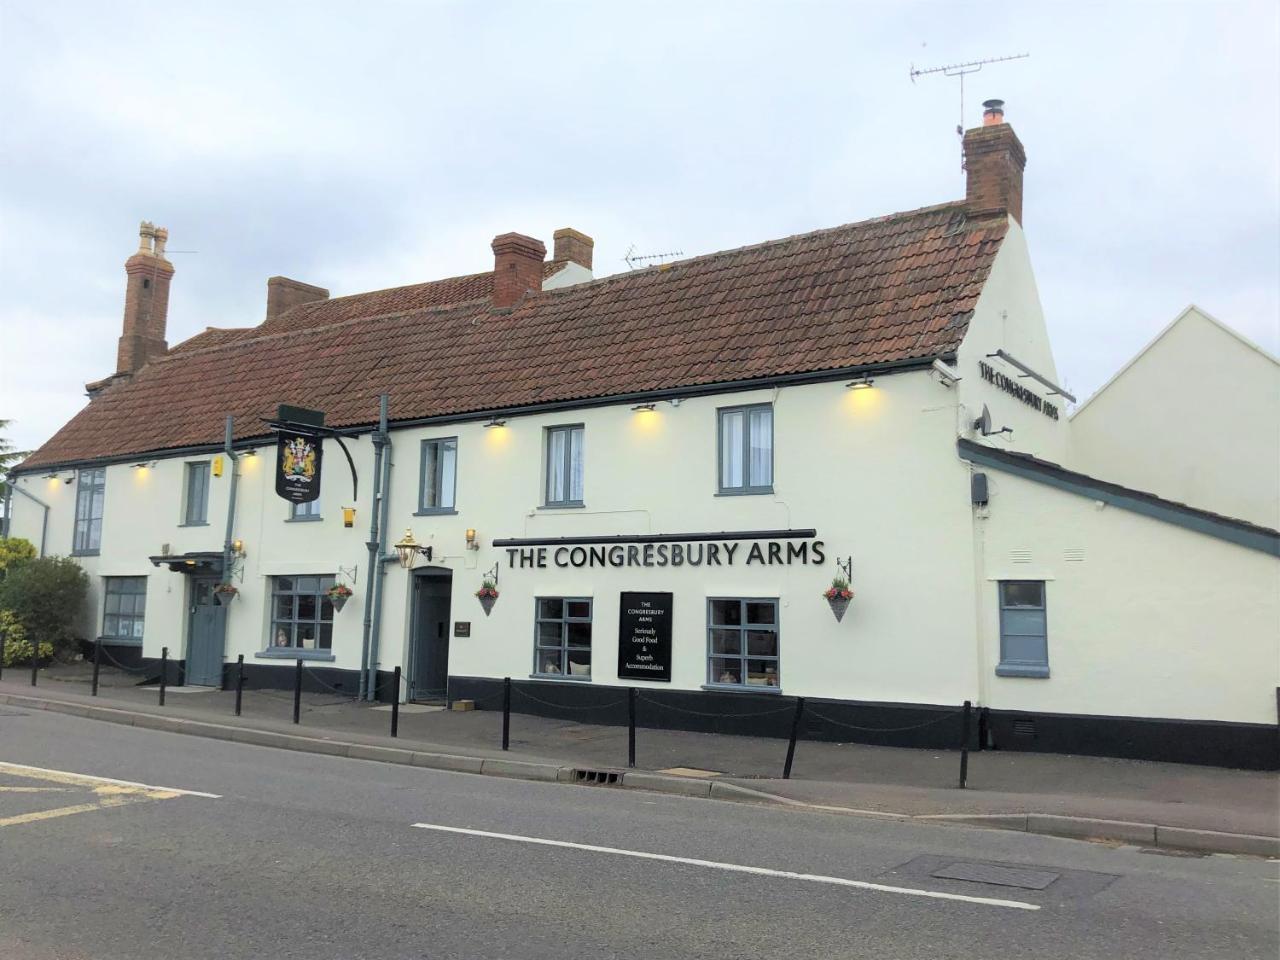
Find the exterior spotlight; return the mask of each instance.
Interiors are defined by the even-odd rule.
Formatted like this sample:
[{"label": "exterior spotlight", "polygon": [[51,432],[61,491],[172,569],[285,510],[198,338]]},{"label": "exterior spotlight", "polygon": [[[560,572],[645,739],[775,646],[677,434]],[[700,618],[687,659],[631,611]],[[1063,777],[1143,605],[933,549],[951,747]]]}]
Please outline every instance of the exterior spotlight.
[{"label": "exterior spotlight", "polygon": [[243,454],[247,458],[257,457],[257,452],[256,448],[250,448]]},{"label": "exterior spotlight", "polygon": [[432,547],[420,545],[413,536],[411,529],[407,529],[404,537],[394,545],[400,563],[403,569],[410,570],[413,566],[417,556],[421,554],[430,562],[432,555]]},{"label": "exterior spotlight", "polygon": [[852,389],[867,389],[873,387],[874,380],[868,376],[864,375],[846,384],[847,388]]},{"label": "exterior spotlight", "polygon": [[644,403],[638,404],[632,407],[632,411],[639,412],[644,411],[651,412],[655,410],[656,404],[651,402],[649,403]]},{"label": "exterior spotlight", "polygon": [[56,479],[59,477],[59,473],[56,471],[52,471],[45,475],[45,478],[50,479]]},{"label": "exterior spotlight", "polygon": [[477,532],[475,528],[467,528],[465,532],[465,536],[467,548],[473,550],[479,550],[479,545],[477,541]]},{"label": "exterior spotlight", "polygon": [[244,555],[244,543],[242,539],[234,539],[231,544],[232,550],[235,553],[242,556]]},{"label": "exterior spotlight", "polygon": [[498,427],[502,427],[506,425],[506,420],[498,417],[493,417],[483,424],[485,428]]},{"label": "exterior spotlight", "polygon": [[63,483],[66,485],[70,485],[74,479],[74,474],[70,475],[63,479]]},{"label": "exterior spotlight", "polygon": [[140,462],[133,464],[133,469],[146,469],[148,465],[146,462]]}]

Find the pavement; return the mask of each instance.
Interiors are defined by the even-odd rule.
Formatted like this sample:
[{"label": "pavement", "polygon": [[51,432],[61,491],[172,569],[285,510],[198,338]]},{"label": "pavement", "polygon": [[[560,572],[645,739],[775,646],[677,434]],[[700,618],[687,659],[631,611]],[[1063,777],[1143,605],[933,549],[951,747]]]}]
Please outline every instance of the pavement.
[{"label": "pavement", "polygon": [[473,775],[188,736],[0,703],[0,955],[9,960],[235,960],[239,958],[465,958],[694,960],[996,957],[1161,960],[1214,957],[1273,960],[1280,948],[1280,869],[1274,861],[1221,855],[1173,855],[1146,847],[763,805]]},{"label": "pavement", "polygon": [[[819,742],[799,742],[791,779],[781,779],[786,741],[645,728],[643,711],[637,733],[637,770],[627,773],[627,728],[573,723],[512,712],[510,751],[501,751],[501,712],[496,710],[454,711],[402,706],[398,739],[389,737],[390,711],[338,695],[304,694],[300,725],[291,724],[292,694],[277,690],[245,690],[241,717],[234,717],[234,693],[205,689],[195,693],[169,687],[164,707],[158,706],[158,690],[120,672],[102,670],[99,697],[89,698],[86,670],[58,666],[42,673],[34,689],[25,675],[6,672],[0,684],[0,701],[79,712],[98,707],[98,718],[154,726],[163,718],[187,732],[220,738],[273,742],[296,749],[364,756],[423,766],[481,770],[534,779],[574,778],[573,770],[623,773],[629,787],[877,816],[928,818],[1035,832],[1081,835],[1164,846],[1280,856],[1280,778],[1274,773],[1103,758],[986,751],[969,753],[968,789],[957,789],[960,753]],[[531,765],[519,773],[510,764]]]}]

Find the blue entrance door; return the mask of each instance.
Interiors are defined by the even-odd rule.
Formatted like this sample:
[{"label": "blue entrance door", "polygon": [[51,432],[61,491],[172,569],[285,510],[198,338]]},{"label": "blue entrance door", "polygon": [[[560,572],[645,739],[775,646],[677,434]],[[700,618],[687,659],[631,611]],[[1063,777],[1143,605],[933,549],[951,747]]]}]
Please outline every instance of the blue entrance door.
[{"label": "blue entrance door", "polygon": [[217,580],[213,578],[193,577],[190,581],[189,591],[190,595],[186,683],[197,685],[221,686],[222,676],[225,610],[216,598],[214,590]]}]

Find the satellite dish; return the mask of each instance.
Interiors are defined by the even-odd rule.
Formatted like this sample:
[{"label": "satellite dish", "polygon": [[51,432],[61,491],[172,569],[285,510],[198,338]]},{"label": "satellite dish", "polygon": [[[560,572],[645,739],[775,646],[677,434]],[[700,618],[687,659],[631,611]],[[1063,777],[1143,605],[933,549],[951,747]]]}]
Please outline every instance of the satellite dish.
[{"label": "satellite dish", "polygon": [[980,431],[982,436],[987,436],[991,434],[992,422],[991,415],[988,406],[984,403],[980,416],[974,422],[974,428]]}]

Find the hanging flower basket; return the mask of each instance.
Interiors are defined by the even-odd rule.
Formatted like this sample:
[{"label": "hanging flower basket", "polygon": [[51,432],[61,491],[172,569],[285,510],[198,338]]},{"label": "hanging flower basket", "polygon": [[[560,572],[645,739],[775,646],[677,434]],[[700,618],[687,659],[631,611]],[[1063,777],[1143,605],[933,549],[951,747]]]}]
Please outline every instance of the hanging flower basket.
[{"label": "hanging flower basket", "polygon": [[487,578],[483,580],[481,588],[475,594],[479,600],[486,616],[489,616],[498,598],[499,593],[493,580]]},{"label": "hanging flower basket", "polygon": [[833,581],[831,587],[824,591],[823,596],[827,601],[838,623],[841,622],[849,606],[854,594],[848,581],[842,577],[836,577]]},{"label": "hanging flower basket", "polygon": [[341,611],[345,604],[354,595],[352,589],[344,584],[335,584],[326,590],[326,595],[333,607],[335,611]]},{"label": "hanging flower basket", "polygon": [[218,602],[223,605],[229,604],[238,594],[238,589],[232,583],[219,583],[214,588],[215,596]]}]

